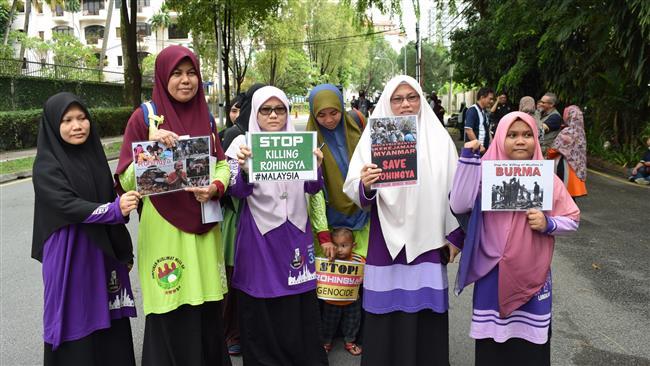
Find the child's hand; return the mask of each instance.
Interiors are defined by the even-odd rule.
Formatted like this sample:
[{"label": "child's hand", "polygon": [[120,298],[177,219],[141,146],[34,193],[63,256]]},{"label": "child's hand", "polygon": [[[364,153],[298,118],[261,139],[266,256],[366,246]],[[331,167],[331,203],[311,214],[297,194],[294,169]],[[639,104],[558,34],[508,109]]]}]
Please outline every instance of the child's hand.
[{"label": "child's hand", "polygon": [[449,259],[449,263],[454,263],[454,261],[456,257],[460,252],[460,251],[457,247],[450,243],[447,243],[448,248],[449,246],[450,255]]},{"label": "child's hand", "polygon": [[323,155],[322,151],[318,148],[316,148],[313,153],[317,158],[317,166],[320,167],[322,163],[323,159]]},{"label": "child's hand", "polygon": [[528,222],[532,230],[536,230],[540,232],[544,232],[547,227],[547,221],[545,216],[542,211],[535,209],[530,209],[526,211]]},{"label": "child's hand", "polygon": [[119,204],[121,212],[124,217],[129,216],[130,212],[138,207],[139,200],[141,199],[141,194],[136,191],[129,191],[124,193],[120,198]]},{"label": "child's hand", "polygon": [[362,167],[360,175],[361,180],[364,186],[365,190],[369,192],[371,189],[371,185],[376,182],[379,178],[382,171],[382,169],[378,168],[376,164],[367,164]]},{"label": "child's hand", "polygon": [[335,259],[336,253],[336,246],[331,242],[326,242],[321,244],[321,247],[323,250],[324,255],[328,258],[328,260],[332,261]]},{"label": "child's hand", "polygon": [[250,148],[249,147],[245,145],[241,145],[240,150],[237,154],[237,159],[240,166],[244,171],[247,171],[247,165],[248,159],[252,158],[252,153]]}]

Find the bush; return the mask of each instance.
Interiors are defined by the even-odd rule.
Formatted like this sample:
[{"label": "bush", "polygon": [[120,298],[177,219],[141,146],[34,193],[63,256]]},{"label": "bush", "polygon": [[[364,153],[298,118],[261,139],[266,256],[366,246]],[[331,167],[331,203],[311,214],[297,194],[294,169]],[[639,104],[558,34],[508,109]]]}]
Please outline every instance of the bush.
[{"label": "bush", "polygon": [[[36,146],[37,137],[40,119],[42,114],[42,109],[31,109],[31,110],[8,112],[0,112],[0,151],[31,148]],[[99,127],[100,136],[114,136],[122,134],[133,109],[129,107],[121,107],[117,108],[91,108],[90,113],[92,121]]]}]

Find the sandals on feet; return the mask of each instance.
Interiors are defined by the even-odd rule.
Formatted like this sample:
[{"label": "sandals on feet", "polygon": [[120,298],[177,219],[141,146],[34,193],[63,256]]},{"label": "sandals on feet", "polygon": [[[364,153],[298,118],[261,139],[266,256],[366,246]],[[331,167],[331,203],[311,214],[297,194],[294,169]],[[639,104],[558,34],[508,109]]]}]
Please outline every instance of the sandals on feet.
[{"label": "sandals on feet", "polygon": [[345,343],[344,347],[350,354],[354,356],[358,356],[362,354],[362,348],[356,344],[352,342],[347,342],[349,343]]}]

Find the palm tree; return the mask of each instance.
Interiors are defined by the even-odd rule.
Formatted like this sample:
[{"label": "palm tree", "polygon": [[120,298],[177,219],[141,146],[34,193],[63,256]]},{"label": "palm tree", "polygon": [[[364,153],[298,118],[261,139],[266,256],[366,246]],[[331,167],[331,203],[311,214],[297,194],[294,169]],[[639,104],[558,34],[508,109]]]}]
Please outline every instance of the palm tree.
[{"label": "palm tree", "polygon": [[160,11],[152,16],[149,22],[152,28],[154,28],[156,33],[156,53],[160,52],[161,47],[159,47],[158,40],[159,40],[158,33],[159,30],[163,32],[163,38],[164,36],[164,28],[168,27],[171,23],[169,12],[164,2],[160,10]]}]

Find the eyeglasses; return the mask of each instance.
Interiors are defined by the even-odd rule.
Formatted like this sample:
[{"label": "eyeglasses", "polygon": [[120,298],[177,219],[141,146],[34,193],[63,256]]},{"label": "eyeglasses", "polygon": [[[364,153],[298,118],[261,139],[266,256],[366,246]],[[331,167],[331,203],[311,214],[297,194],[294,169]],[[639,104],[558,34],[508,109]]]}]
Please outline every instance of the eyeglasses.
[{"label": "eyeglasses", "polygon": [[287,112],[287,108],[284,106],[279,106],[273,107],[267,106],[263,106],[259,109],[259,113],[265,116],[267,116],[274,112],[279,116],[281,115],[285,115]]},{"label": "eyeglasses", "polygon": [[539,103],[546,104],[552,104],[552,103],[548,101],[540,100]]},{"label": "eyeglasses", "polygon": [[416,94],[414,95],[409,95],[405,97],[400,96],[392,97],[390,100],[391,104],[396,105],[401,105],[404,101],[405,100],[410,104],[419,101],[420,97],[420,96]]}]

